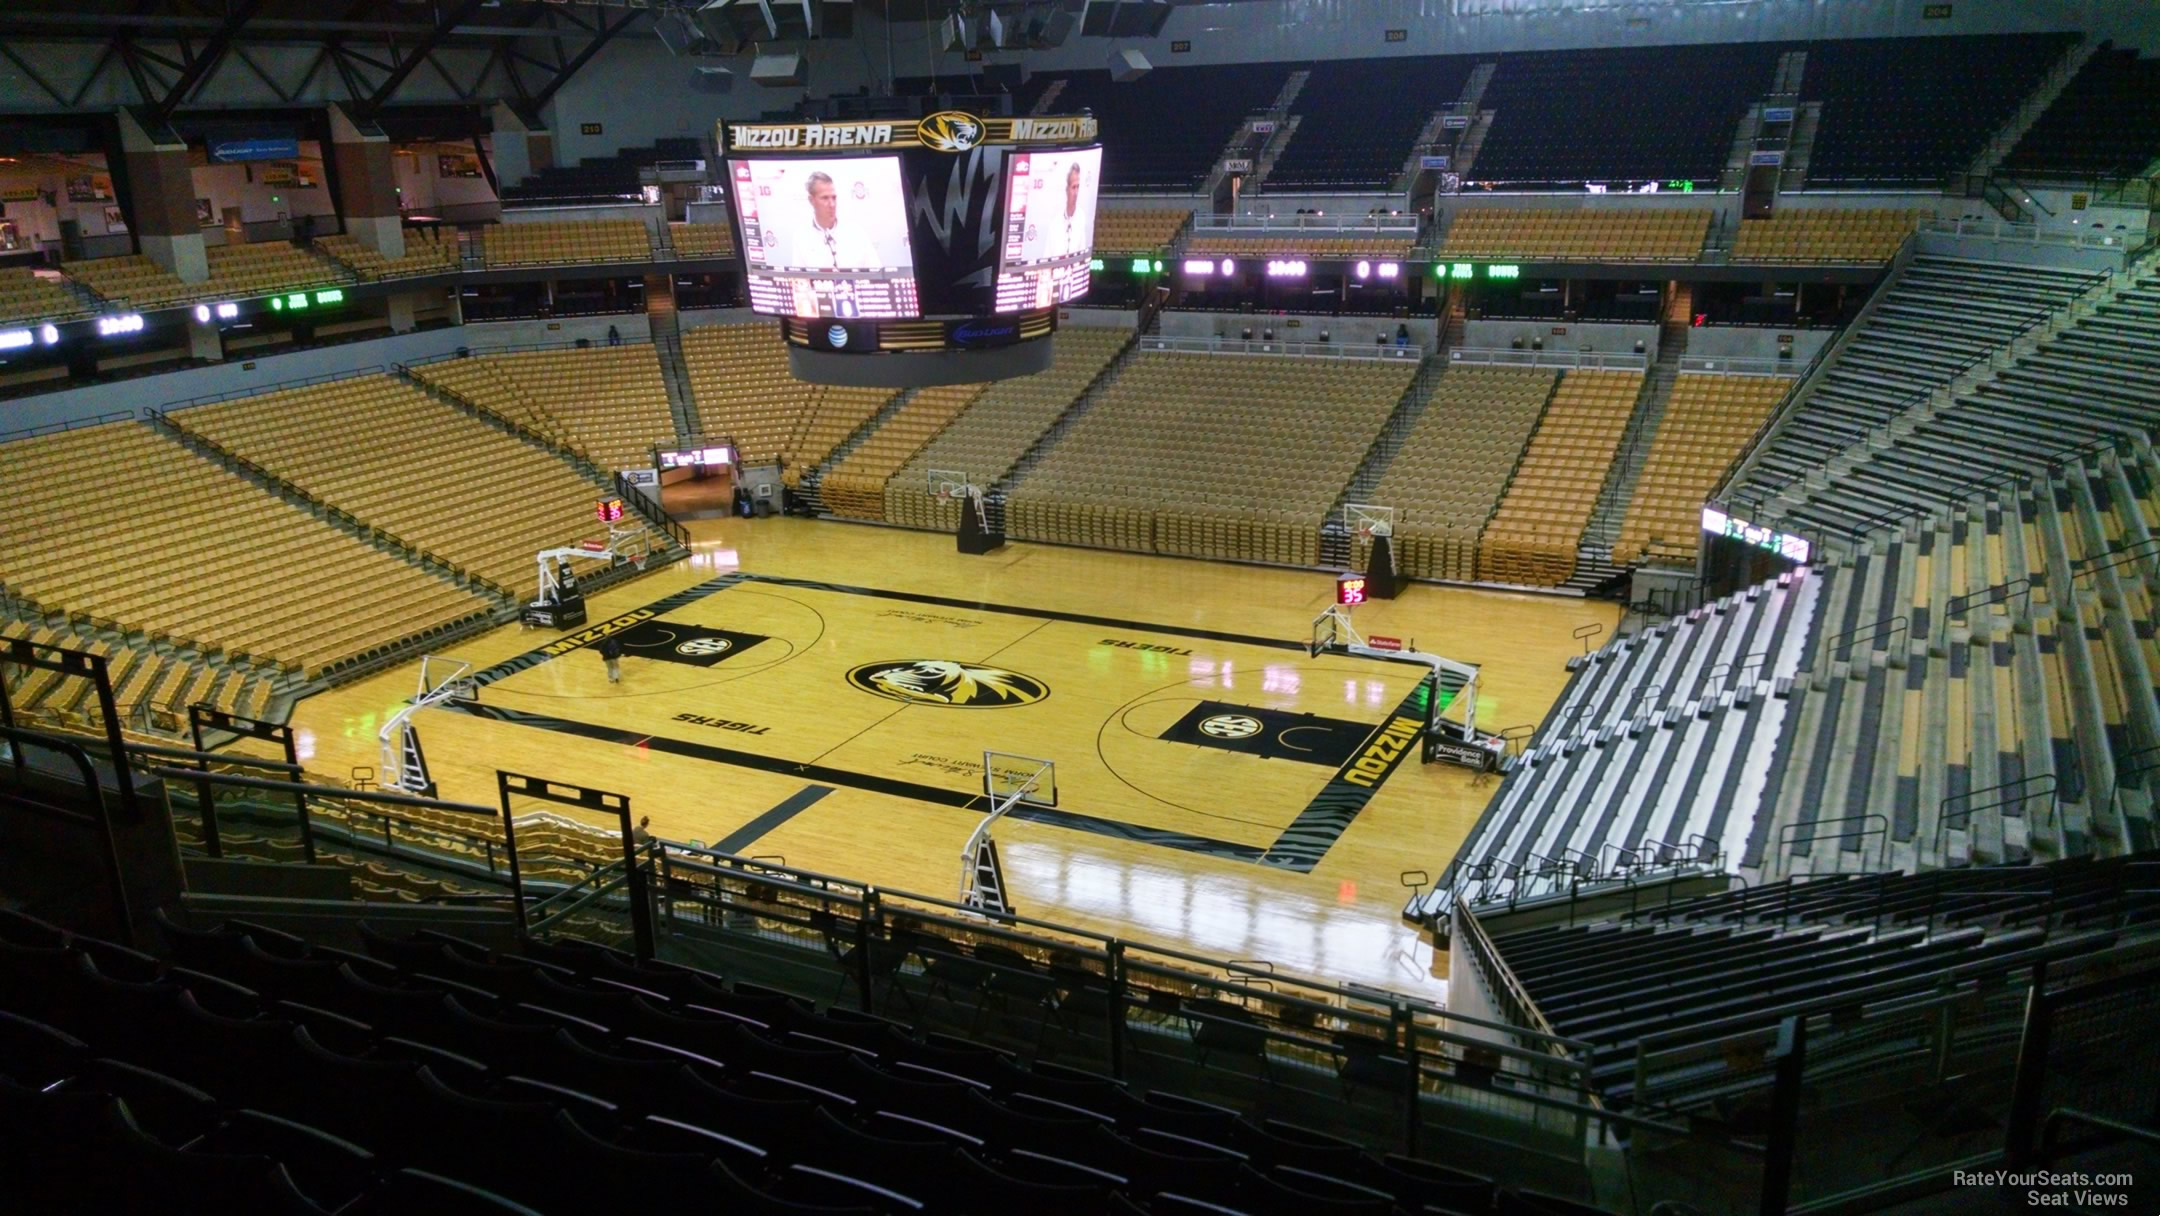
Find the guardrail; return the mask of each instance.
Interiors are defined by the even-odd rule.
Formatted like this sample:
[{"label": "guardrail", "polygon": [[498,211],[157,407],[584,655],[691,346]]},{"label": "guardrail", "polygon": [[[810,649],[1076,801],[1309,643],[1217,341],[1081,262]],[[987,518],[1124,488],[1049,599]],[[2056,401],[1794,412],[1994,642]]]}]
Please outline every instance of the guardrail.
[{"label": "guardrail", "polygon": [[1753,376],[1798,377],[1802,374],[1802,366],[1796,366],[1790,359],[1764,358],[1732,358],[1701,356],[1681,356],[1678,369],[1684,373],[1690,372]]},{"label": "guardrail", "polygon": [[1368,346],[1315,342],[1248,341],[1220,338],[1145,336],[1138,340],[1142,350],[1235,355],[1270,355],[1369,361],[1390,360],[1417,362],[1423,359],[1424,353],[1422,346]]},{"label": "guardrail", "polygon": [[1505,348],[1456,348],[1448,351],[1450,363],[1523,367],[1551,367],[1588,370],[1620,370],[1647,371],[1649,364],[1647,355],[1621,352],[1551,351],[1516,350]]},{"label": "guardrail", "polygon": [[111,411],[86,418],[71,419],[8,431],[0,432],[0,443],[77,429],[81,429],[114,422],[132,420],[137,416],[134,410]]},{"label": "guardrail", "polygon": [[215,394],[209,394],[168,402],[161,405],[139,407],[141,417],[155,419],[161,415],[198,406],[262,396],[271,393],[383,373],[385,368],[378,364],[304,377],[288,379]]},{"label": "guardrail", "polygon": [[1227,216],[1211,215],[1194,217],[1192,231],[1196,234],[1207,232],[1233,232],[1263,234],[1275,232],[1342,232],[1415,237],[1419,227],[1417,216],[1349,216],[1301,215],[1281,216],[1248,214]]},{"label": "guardrail", "polygon": [[1919,231],[1949,235],[1977,237],[2042,245],[2121,250],[2135,247],[2139,236],[2131,233],[2082,232],[2002,220],[1956,220],[1935,219],[1922,222]]}]

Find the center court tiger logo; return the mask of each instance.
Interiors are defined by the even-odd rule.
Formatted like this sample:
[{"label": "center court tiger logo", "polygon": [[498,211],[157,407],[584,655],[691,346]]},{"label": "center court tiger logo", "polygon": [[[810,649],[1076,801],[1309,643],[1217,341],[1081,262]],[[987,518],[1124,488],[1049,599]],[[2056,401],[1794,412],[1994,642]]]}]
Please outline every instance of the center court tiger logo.
[{"label": "center court tiger logo", "polygon": [[1261,730],[1262,724],[1253,716],[1237,714],[1224,714],[1207,718],[1199,724],[1199,731],[1214,738],[1227,739],[1239,739],[1251,737]]},{"label": "center court tiger logo", "polygon": [[675,646],[675,652],[686,656],[701,657],[722,655],[734,647],[729,639],[722,637],[700,637],[685,641]]},{"label": "center court tiger logo", "polygon": [[984,124],[973,115],[957,111],[942,111],[928,116],[919,121],[917,128],[918,136],[923,145],[941,152],[958,153],[974,148],[981,143],[985,133]]},{"label": "center court tiger logo", "polygon": [[967,708],[1019,707],[1039,703],[1049,695],[1047,684],[1026,675],[1000,668],[954,661],[915,659],[877,662],[856,667],[847,673],[848,683],[863,691],[907,704]]}]

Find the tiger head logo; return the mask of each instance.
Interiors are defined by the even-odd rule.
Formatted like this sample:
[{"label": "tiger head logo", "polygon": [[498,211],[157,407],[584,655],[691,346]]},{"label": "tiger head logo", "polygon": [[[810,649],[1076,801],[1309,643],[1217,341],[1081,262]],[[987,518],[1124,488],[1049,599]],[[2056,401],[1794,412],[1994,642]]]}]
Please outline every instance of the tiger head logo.
[{"label": "tiger head logo", "polygon": [[961,111],[941,111],[921,119],[918,124],[918,137],[924,146],[943,152],[958,153],[974,148],[982,142],[985,132],[984,124],[974,116]]},{"label": "tiger head logo", "polygon": [[1047,686],[1037,679],[1005,669],[947,660],[916,659],[873,663],[857,667],[846,673],[849,683],[861,690],[905,704],[968,708],[1014,707],[1038,703],[1050,695]]}]

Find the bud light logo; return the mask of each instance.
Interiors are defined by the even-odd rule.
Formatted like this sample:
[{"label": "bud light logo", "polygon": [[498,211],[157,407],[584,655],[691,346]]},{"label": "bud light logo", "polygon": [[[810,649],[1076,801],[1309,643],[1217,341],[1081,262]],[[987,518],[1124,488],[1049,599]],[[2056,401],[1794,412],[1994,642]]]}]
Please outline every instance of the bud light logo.
[{"label": "bud light logo", "polygon": [[952,340],[959,344],[977,344],[1017,338],[1017,324],[1007,323],[963,323],[952,329]]},{"label": "bud light logo", "polygon": [[829,343],[835,348],[843,348],[849,343],[849,332],[844,326],[836,324],[829,327],[826,336]]}]

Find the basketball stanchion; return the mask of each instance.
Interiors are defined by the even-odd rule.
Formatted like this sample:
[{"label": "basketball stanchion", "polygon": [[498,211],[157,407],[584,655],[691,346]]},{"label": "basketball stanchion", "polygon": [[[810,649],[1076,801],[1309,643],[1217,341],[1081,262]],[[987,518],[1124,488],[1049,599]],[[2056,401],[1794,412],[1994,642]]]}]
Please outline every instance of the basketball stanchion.
[{"label": "basketball stanchion", "polygon": [[994,823],[1020,805],[1055,807],[1057,798],[1054,761],[987,750],[983,753],[983,790],[992,810],[978,825],[963,850],[960,903],[994,919],[1008,919],[1017,914],[1009,898],[992,831]]},{"label": "basketball stanchion", "polygon": [[383,725],[379,732],[381,788],[434,798],[436,792],[413,719],[420,710],[452,702],[471,702],[477,698],[477,686],[469,675],[472,663],[444,656],[423,655],[416,694]]}]

